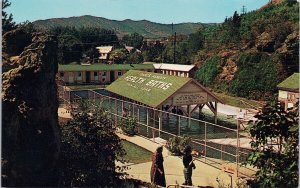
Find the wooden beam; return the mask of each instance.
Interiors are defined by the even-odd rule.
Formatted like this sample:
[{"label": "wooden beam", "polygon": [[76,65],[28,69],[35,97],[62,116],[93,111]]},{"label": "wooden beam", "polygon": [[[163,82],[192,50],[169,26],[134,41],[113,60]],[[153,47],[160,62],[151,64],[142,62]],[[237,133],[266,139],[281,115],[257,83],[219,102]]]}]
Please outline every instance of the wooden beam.
[{"label": "wooden beam", "polygon": [[187,116],[188,116],[188,114],[181,106],[179,107],[178,105],[178,109],[182,110],[183,113]]},{"label": "wooden beam", "polygon": [[191,115],[197,108],[198,107],[200,106],[200,104],[197,104],[191,111]]},{"label": "wooden beam", "polygon": [[212,102],[209,102],[209,103],[214,110],[215,111],[216,111],[216,107],[214,106]]},{"label": "wooden beam", "polygon": [[210,103],[206,103],[206,104],[213,113],[216,114],[216,112],[214,108],[212,107]]}]

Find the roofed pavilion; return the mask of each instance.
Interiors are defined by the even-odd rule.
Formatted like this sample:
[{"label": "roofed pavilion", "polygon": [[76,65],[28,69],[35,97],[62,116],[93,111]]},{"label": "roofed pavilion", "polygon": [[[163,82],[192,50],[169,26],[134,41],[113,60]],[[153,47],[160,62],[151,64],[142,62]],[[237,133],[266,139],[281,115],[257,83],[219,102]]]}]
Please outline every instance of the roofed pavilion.
[{"label": "roofed pavilion", "polygon": [[[217,103],[219,102],[223,103],[219,98],[195,80],[191,78],[168,75],[150,72],[139,71],[135,70],[130,70],[107,87],[106,90],[123,97],[130,99],[134,101],[156,109],[170,111],[174,108],[181,109],[184,114],[188,117],[191,117],[191,114],[199,107],[199,113],[206,104],[214,114],[215,118],[215,124],[217,121]],[[186,106],[186,108],[182,107]]]}]

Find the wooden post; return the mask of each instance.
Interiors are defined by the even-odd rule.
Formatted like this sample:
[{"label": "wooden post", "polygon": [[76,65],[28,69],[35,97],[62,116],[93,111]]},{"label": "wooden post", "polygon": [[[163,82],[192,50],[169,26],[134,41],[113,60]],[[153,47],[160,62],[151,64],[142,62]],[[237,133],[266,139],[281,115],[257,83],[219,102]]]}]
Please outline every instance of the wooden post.
[{"label": "wooden post", "polygon": [[190,109],[190,105],[187,105],[188,119],[188,128],[191,129],[191,119],[190,121],[191,114]]}]

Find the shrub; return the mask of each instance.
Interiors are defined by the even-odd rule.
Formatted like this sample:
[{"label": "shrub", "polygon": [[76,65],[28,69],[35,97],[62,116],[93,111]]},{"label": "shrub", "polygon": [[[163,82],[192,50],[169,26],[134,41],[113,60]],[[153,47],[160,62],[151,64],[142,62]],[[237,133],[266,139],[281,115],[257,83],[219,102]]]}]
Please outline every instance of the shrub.
[{"label": "shrub", "polygon": [[183,149],[191,142],[191,138],[189,136],[185,135],[184,134],[182,138],[180,137],[173,137],[169,139],[166,146],[169,151],[170,151],[172,155],[178,156],[182,154]]},{"label": "shrub", "polygon": [[298,173],[299,149],[299,110],[298,103],[291,109],[285,112],[279,101],[275,103],[266,105],[255,117],[258,121],[253,122],[249,129],[250,134],[253,139],[251,142],[252,151],[248,157],[247,163],[254,166],[258,169],[255,176],[256,178],[252,183],[257,184],[261,187],[298,187],[299,174]]},{"label": "shrub", "polygon": [[60,186],[74,187],[82,187],[80,186],[92,187],[111,186],[115,184],[119,181],[119,176],[120,174],[115,171],[118,169],[124,169],[115,165],[116,156],[120,156],[121,162],[123,161],[122,158],[125,154],[121,144],[120,139],[115,133],[116,128],[111,121],[103,111],[101,111],[97,114],[92,114],[84,111],[74,115],[73,119],[64,126],[62,128],[62,145],[61,152],[62,150],[61,163],[61,181]]},{"label": "shrub", "polygon": [[119,125],[123,132],[127,135],[132,136],[136,134],[137,132],[137,122],[136,118],[130,117],[126,118],[123,118]]}]

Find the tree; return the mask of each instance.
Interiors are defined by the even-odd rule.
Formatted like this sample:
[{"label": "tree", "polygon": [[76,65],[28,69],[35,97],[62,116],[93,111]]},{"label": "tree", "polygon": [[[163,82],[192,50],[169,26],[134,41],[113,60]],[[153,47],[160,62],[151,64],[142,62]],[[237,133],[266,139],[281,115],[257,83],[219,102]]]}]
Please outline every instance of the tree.
[{"label": "tree", "polygon": [[278,101],[275,103],[270,103],[265,106],[262,111],[255,116],[258,120],[254,122],[250,128],[250,133],[253,139],[251,146],[253,151],[248,158],[247,163],[258,168],[256,175],[256,180],[253,182],[263,187],[298,187],[298,167],[299,151],[298,144],[299,140],[298,136],[299,124],[299,117],[298,104],[292,109],[285,111]]},{"label": "tree", "polygon": [[137,49],[140,49],[143,44],[144,37],[141,35],[137,33],[133,33],[129,35],[124,35],[122,39],[123,44],[129,46],[131,46]]},{"label": "tree", "polygon": [[204,31],[200,30],[195,33],[190,34],[187,43],[188,41],[188,49],[190,54],[194,54],[204,46],[204,37],[202,32]]},{"label": "tree", "polygon": [[62,127],[62,154],[61,165],[62,169],[61,186],[74,187],[79,187],[83,186],[88,187],[105,187],[103,186],[111,187],[117,183],[119,183],[118,178],[119,174],[115,171],[121,167],[116,166],[115,162],[117,155],[121,158],[126,154],[122,147],[120,138],[115,134],[116,128],[105,112],[101,108],[97,114],[86,113],[88,111],[84,111],[75,115],[72,120]]},{"label": "tree", "polygon": [[12,30],[16,28],[16,25],[14,21],[13,23],[13,19],[12,14],[9,14],[9,15],[3,10],[6,8],[10,6],[12,4],[7,0],[3,0],[2,3],[2,32],[3,34],[7,32],[8,31]]},{"label": "tree", "polygon": [[127,58],[128,57],[128,53],[126,49],[120,48],[122,49],[116,49],[112,51],[110,55],[110,59],[112,60],[114,64],[123,64]]},{"label": "tree", "polygon": [[129,53],[128,57],[125,62],[127,64],[139,64],[143,62],[143,57],[141,53],[142,52],[134,51],[136,52]]}]

